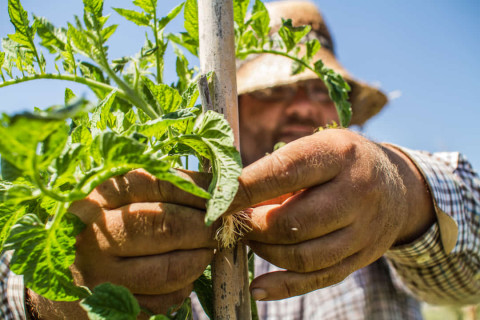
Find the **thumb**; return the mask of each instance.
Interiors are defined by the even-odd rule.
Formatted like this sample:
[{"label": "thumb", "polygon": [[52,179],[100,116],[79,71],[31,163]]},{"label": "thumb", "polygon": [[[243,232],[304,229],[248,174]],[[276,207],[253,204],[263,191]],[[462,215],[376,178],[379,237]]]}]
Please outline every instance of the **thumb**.
[{"label": "thumb", "polygon": [[288,144],[269,155],[262,158],[244,169],[239,179],[240,184],[239,191],[226,214],[233,213],[267,200],[327,182],[341,172],[341,160],[344,156],[344,149],[338,140],[334,133],[341,130],[326,130],[321,132],[299,139]]}]

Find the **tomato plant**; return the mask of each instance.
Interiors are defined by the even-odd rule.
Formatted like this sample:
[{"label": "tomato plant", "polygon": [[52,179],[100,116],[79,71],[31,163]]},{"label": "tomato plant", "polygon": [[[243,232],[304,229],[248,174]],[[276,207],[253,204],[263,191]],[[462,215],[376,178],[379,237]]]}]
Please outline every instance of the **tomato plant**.
[{"label": "tomato plant", "polygon": [[[0,243],[3,251],[12,250],[11,270],[23,276],[27,287],[51,300],[72,301],[82,299],[81,304],[92,318],[135,319],[140,311],[139,305],[127,289],[109,284],[102,284],[91,291],[87,288],[75,286],[69,268],[75,257],[75,237],[83,228],[82,222],[67,210],[71,203],[84,198],[97,186],[112,177],[141,167],[159,179],[168,181],[181,189],[207,200],[206,224],[211,224],[225,212],[236,194],[241,167],[240,155],[233,145],[233,134],[224,116],[211,111],[204,112],[197,102],[199,95],[197,80],[199,76],[180,49],[175,48],[177,81],[170,85],[163,83],[164,54],[169,43],[175,43],[197,56],[199,47],[197,0],[189,0],[178,5],[165,15],[158,12],[157,0],[133,0],[136,10],[113,8],[116,12],[139,27],[147,29],[145,42],[136,55],[114,59],[109,56],[107,42],[118,26],[108,24],[108,15],[104,15],[103,0],[84,0],[83,20],[77,16],[65,27],[57,28],[45,18],[28,15],[19,0],[8,0],[8,12],[16,32],[2,39],[0,55],[0,88],[28,81],[54,79],[84,84],[95,94],[97,101],[90,101],[78,96],[70,89],[65,89],[65,105],[11,115],[3,114],[0,120],[2,175],[0,182]],[[255,0],[251,16],[246,16],[249,0],[234,0],[235,39],[237,59],[245,59],[248,55],[267,53],[287,56],[295,61],[295,74],[307,68],[315,72],[325,83],[336,105],[343,125],[347,125],[350,118],[349,87],[340,76],[324,66],[321,61],[312,61],[321,44],[315,39],[306,42],[306,53],[300,57],[298,46],[311,27],[293,27],[290,20],[285,20],[276,37],[270,35],[268,12],[262,2]],[[213,179],[207,191],[177,175],[175,168],[182,168],[182,158],[193,156],[211,163]],[[185,32],[178,34],[164,34],[165,26],[183,10]],[[196,287],[200,297],[210,286],[208,277],[204,276]],[[188,317],[189,308],[187,303],[174,315],[154,317]],[[53,56],[53,64],[47,64],[44,54]]]}]

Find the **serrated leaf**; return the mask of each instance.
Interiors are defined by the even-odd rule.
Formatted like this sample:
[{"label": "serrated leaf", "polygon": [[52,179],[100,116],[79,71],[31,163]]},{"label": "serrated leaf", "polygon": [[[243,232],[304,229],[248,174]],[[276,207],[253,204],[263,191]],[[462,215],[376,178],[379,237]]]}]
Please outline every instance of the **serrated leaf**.
[{"label": "serrated leaf", "polygon": [[185,29],[193,40],[194,40],[197,44],[199,40],[198,21],[198,7],[197,0],[186,0],[184,10],[184,27]]},{"label": "serrated leaf", "polygon": [[72,143],[78,143],[83,145],[88,148],[91,144],[93,140],[90,131],[85,126],[81,125],[75,128],[71,133]]},{"label": "serrated leaf", "polygon": [[69,133],[69,127],[66,123],[62,126],[59,126],[58,129],[53,132],[40,144],[40,151],[37,160],[38,164],[38,168],[45,168],[49,166],[53,160],[61,154],[67,142]]},{"label": "serrated leaf", "polygon": [[177,110],[181,103],[182,99],[178,91],[165,84],[154,84],[150,79],[146,77],[142,77],[143,81],[158,105],[157,111],[161,114],[169,113]]},{"label": "serrated leaf", "polygon": [[144,11],[148,13],[153,14],[156,8],[157,4],[157,0],[134,0],[133,3],[135,5],[143,9]]},{"label": "serrated leaf", "polygon": [[53,24],[48,21],[45,17],[34,17],[37,25],[37,32],[41,39],[42,39],[41,44],[48,49],[50,53],[54,53],[60,51],[66,51],[67,33],[66,29],[60,28],[55,28]]},{"label": "serrated leaf", "polygon": [[87,290],[73,285],[73,278],[69,269],[75,259],[75,236],[82,230],[84,226],[80,219],[71,214],[66,214],[58,224],[48,228],[34,214],[26,214],[11,229],[10,234],[4,246],[6,250],[15,250],[10,265],[10,269],[17,274],[22,274],[26,286],[48,299],[56,301],[74,301],[86,296]]},{"label": "serrated leaf", "polygon": [[212,169],[213,177],[208,190],[213,197],[207,202],[207,213],[205,219],[206,224],[210,225],[227,210],[235,195],[238,189],[238,178],[240,175],[242,167],[240,154],[233,145],[233,134],[229,125],[222,115],[210,110],[198,117],[193,131],[194,135],[184,135],[171,140],[176,142],[184,144],[192,148],[201,156],[209,159]]},{"label": "serrated leaf", "polygon": [[236,22],[239,26],[243,26],[245,23],[245,19],[248,7],[250,0],[233,0],[234,22]]},{"label": "serrated leaf", "polygon": [[5,52],[1,52],[0,50],[0,69],[1,69],[5,61]]},{"label": "serrated leaf", "polygon": [[102,16],[103,6],[103,0],[83,0],[84,6],[85,11],[93,14],[97,17],[101,17]]},{"label": "serrated leaf", "polygon": [[310,32],[312,26],[307,26],[293,27],[291,19],[283,20],[282,26],[279,30],[278,33],[284,42],[288,52],[292,50],[300,42],[302,38]]},{"label": "serrated leaf", "polygon": [[113,8],[116,12],[128,20],[140,26],[148,26],[150,22],[150,18],[146,16],[143,12],[137,12],[137,11],[120,8]]},{"label": "serrated leaf", "polygon": [[68,24],[68,30],[67,32],[68,38],[72,40],[75,47],[77,51],[88,57],[90,56],[91,46],[86,35],[81,31],[79,30],[69,23]]},{"label": "serrated leaf", "polygon": [[96,320],[136,320],[138,315],[140,312],[140,307],[137,301],[130,291],[124,287],[111,284],[112,283],[104,283],[94,288],[92,295],[89,296],[81,301],[80,304],[87,312],[89,319]]},{"label": "serrated leaf", "polygon": [[269,25],[270,23],[270,18],[267,10],[264,4],[259,0],[255,0],[255,2],[252,10],[251,25],[252,29],[254,30],[258,37],[262,38],[266,38],[268,36],[270,29]]},{"label": "serrated leaf", "polygon": [[8,11],[10,19],[15,28],[16,32],[14,35],[9,35],[10,38],[15,41],[24,45],[31,50],[35,52],[35,47],[33,42],[34,36],[34,32],[33,28],[29,25],[28,14],[23,8],[19,0],[8,0]]},{"label": "serrated leaf", "polygon": [[166,25],[176,17],[181,11],[184,5],[184,3],[180,3],[182,4],[178,5],[174,8],[164,17],[160,19],[157,26],[159,30],[160,30],[164,29]]},{"label": "serrated leaf", "polygon": [[112,90],[98,105],[94,110],[92,114],[91,126],[92,132],[94,136],[98,135],[100,131],[98,130],[104,131],[107,127],[107,125],[111,108],[116,96],[116,90]]},{"label": "serrated leaf", "polygon": [[102,39],[102,43],[105,43],[113,34],[116,30],[118,26],[119,25],[113,24],[115,25],[111,25],[101,30]]}]

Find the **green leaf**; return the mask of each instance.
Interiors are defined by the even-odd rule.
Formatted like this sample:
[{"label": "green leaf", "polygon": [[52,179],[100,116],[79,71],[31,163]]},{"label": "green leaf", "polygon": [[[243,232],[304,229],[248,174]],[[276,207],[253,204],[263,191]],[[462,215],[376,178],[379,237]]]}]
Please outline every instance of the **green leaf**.
[{"label": "green leaf", "polygon": [[85,126],[81,125],[79,126],[78,126],[73,130],[71,135],[72,139],[72,143],[78,143],[82,144],[86,147],[88,148],[91,144],[93,140],[90,131]]},{"label": "green leaf", "polygon": [[152,14],[153,14],[156,9],[157,4],[157,0],[134,0],[133,3],[135,5],[141,8],[146,12]]},{"label": "green leaf", "polygon": [[4,204],[7,207],[12,208],[21,203],[36,199],[40,194],[38,190],[29,182],[21,177],[16,178],[14,183],[3,180],[4,181],[0,180],[0,202]]},{"label": "green leaf", "polygon": [[176,17],[181,11],[183,7],[184,3],[181,3],[174,8],[164,17],[160,19],[157,26],[159,30],[160,30],[164,29],[166,25]]},{"label": "green leaf", "polygon": [[279,30],[278,33],[284,42],[288,52],[292,50],[300,42],[302,38],[310,32],[312,26],[307,26],[293,27],[291,19],[283,20],[282,26]]},{"label": "green leaf", "polygon": [[195,56],[198,56],[198,50],[199,46],[198,39],[193,38],[191,35],[185,32],[181,32],[180,36],[172,34],[168,34],[167,37],[169,40],[182,46]]},{"label": "green leaf", "polygon": [[250,0],[234,0],[233,2],[234,16],[234,22],[236,22],[239,26],[243,26],[245,23],[245,19],[248,7]]},{"label": "green leaf", "polygon": [[103,43],[105,43],[113,34],[116,30],[118,26],[119,25],[111,25],[101,30],[102,42]]},{"label": "green leaf", "polygon": [[318,39],[313,39],[306,42],[306,49],[307,47],[306,55],[307,61],[311,61],[315,55],[321,47],[321,45]]},{"label": "green leaf", "polygon": [[98,135],[99,133],[107,128],[107,124],[109,117],[111,108],[116,96],[116,90],[112,90],[98,105],[94,110],[92,114],[91,126],[92,132],[94,136]]},{"label": "green leaf", "polygon": [[85,296],[88,291],[73,284],[73,278],[69,269],[75,259],[75,237],[84,227],[83,223],[75,216],[67,213],[57,225],[46,226],[34,214],[26,214],[11,229],[10,234],[4,246],[6,250],[15,250],[11,259],[10,269],[17,274],[22,274],[26,286],[48,299],[58,301],[74,301]]},{"label": "green leaf", "polygon": [[242,167],[240,154],[233,145],[233,134],[229,125],[222,115],[212,111],[208,111],[197,119],[195,126],[193,130],[194,135],[185,135],[172,139],[172,144],[176,142],[187,145],[196,151],[199,155],[208,159],[212,167],[213,177],[208,190],[213,196],[207,203],[207,213],[205,219],[207,225],[210,225],[227,210],[235,195],[238,189],[239,184],[238,179],[240,175]]},{"label": "green leaf", "polygon": [[42,40],[41,44],[48,49],[50,53],[55,53],[61,51],[66,51],[67,33],[65,29],[61,28],[55,28],[53,24],[48,21],[45,17],[35,17],[35,21],[37,26],[37,32]]},{"label": "green leaf", "polygon": [[115,11],[128,20],[140,26],[148,26],[150,22],[150,18],[146,16],[143,12],[137,12],[137,11],[120,8],[113,8]]},{"label": "green leaf", "polygon": [[16,207],[8,206],[2,203],[0,203],[0,249],[3,253],[3,246],[10,233],[11,228],[20,218],[26,214],[27,206],[22,206]]},{"label": "green leaf", "polygon": [[76,98],[76,96],[72,90],[68,88],[65,89],[64,98],[64,103],[65,105],[69,104],[72,100]]},{"label": "green leaf", "polygon": [[194,290],[203,309],[209,318],[212,319],[214,311],[213,302],[213,285],[211,272],[211,268],[212,267],[208,266],[203,273],[194,283]]},{"label": "green leaf", "polygon": [[134,132],[142,134],[148,137],[152,137],[159,138],[167,131],[170,126],[174,126],[175,127],[187,121],[196,117],[195,111],[199,109],[182,109],[172,113],[167,114],[155,120],[149,120],[142,124],[137,124],[132,127],[126,134],[131,134]]},{"label": "green leaf", "polygon": [[81,301],[80,304],[87,312],[89,319],[96,320],[136,320],[138,315],[140,312],[140,307],[135,297],[131,294],[129,290],[122,286],[114,285],[110,283],[104,283],[95,287],[92,294]]},{"label": "green leaf", "polygon": [[76,50],[77,51],[84,55],[88,57],[90,57],[91,46],[92,46],[89,42],[87,37],[83,32],[79,30],[69,23],[68,24],[68,29],[67,34],[69,39],[71,39]]},{"label": "green leaf", "polygon": [[184,20],[185,18],[184,27],[185,29],[193,40],[197,43],[199,42],[198,19],[198,7],[197,0],[186,0],[184,10]]},{"label": "green leaf", "polygon": [[0,125],[0,135],[2,138],[2,142],[0,145],[0,154],[8,161],[15,164],[17,168],[24,171],[28,174],[33,174],[33,160],[36,155],[37,146],[38,142],[45,140],[49,135],[58,130],[65,125],[64,121],[56,120],[49,120],[38,118],[34,118],[27,115],[20,115],[13,117],[9,126]]},{"label": "green leaf", "polygon": [[157,110],[161,114],[169,113],[176,111],[182,102],[182,98],[178,92],[178,91],[165,84],[154,84],[150,79],[146,77],[142,77],[143,81],[158,104]]},{"label": "green leaf", "polygon": [[22,172],[15,166],[14,165],[3,158],[0,158],[0,161],[2,178],[6,180],[13,181],[22,176]]},{"label": "green leaf", "polygon": [[40,144],[40,150],[37,161],[38,163],[38,168],[47,168],[55,158],[57,158],[62,152],[68,139],[69,131],[69,127],[66,123],[62,126],[59,126],[58,129],[53,132]]},{"label": "green leaf", "polygon": [[8,35],[11,39],[25,46],[31,50],[35,52],[35,47],[33,42],[34,36],[34,32],[33,28],[29,26],[28,14],[23,8],[19,0],[8,0],[8,11],[10,19],[15,28],[16,32],[14,35]]},{"label": "green leaf", "polygon": [[270,18],[267,10],[264,4],[259,0],[255,0],[255,2],[252,11],[252,21],[251,25],[253,30],[254,30],[258,37],[263,38],[267,37],[269,33],[270,29],[269,25],[270,23]]},{"label": "green leaf", "polygon": [[1,52],[0,50],[0,69],[1,69],[5,61],[5,52]]},{"label": "green leaf", "polygon": [[103,0],[83,0],[84,6],[85,11],[93,14],[97,17],[101,17],[102,16],[103,6]]}]

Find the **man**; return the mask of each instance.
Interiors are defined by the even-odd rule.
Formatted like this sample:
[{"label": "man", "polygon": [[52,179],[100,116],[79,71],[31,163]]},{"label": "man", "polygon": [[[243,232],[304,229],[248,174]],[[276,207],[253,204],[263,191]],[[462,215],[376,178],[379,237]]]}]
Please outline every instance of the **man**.
[{"label": "man", "polygon": [[[317,128],[338,120],[334,107],[320,81],[307,73],[291,77],[289,62],[269,56],[257,56],[245,62],[237,69],[240,100],[241,144],[245,168],[240,179],[241,189],[229,211],[233,212],[290,193],[296,193],[285,201],[276,200],[250,210],[253,230],[245,238],[248,244],[258,255],[271,263],[257,259],[257,277],[251,285],[252,296],[258,301],[261,317],[269,319],[421,319],[418,299],[435,303],[477,303],[480,298],[480,231],[480,189],[478,177],[459,154],[430,155],[393,146],[376,144],[346,129],[330,129],[311,134]],[[143,171],[135,171],[108,181],[94,191],[87,199],[75,203],[71,208],[88,226],[77,238],[77,255],[73,270],[76,283],[92,287],[106,280],[126,286],[135,294],[141,305],[156,312],[163,312],[171,305],[181,302],[192,291],[192,284],[211,260],[216,243],[213,239],[214,229],[203,225],[203,201],[156,180]],[[343,74],[352,86],[353,123],[361,124],[381,109],[387,100],[381,92],[351,78],[335,59],[331,37],[317,9],[309,2],[270,3],[269,9],[273,26],[278,26],[281,17],[293,18],[293,24],[312,24],[310,36],[319,39],[323,46],[318,54],[328,66]],[[84,315],[75,303],[59,303],[48,301],[28,290],[28,311],[47,319],[81,319]],[[16,304],[21,313],[23,300],[14,287],[20,279],[10,275],[7,282],[9,305]],[[209,182],[205,174],[185,173],[202,186]],[[289,143],[272,154],[274,144],[281,141]]]}]

